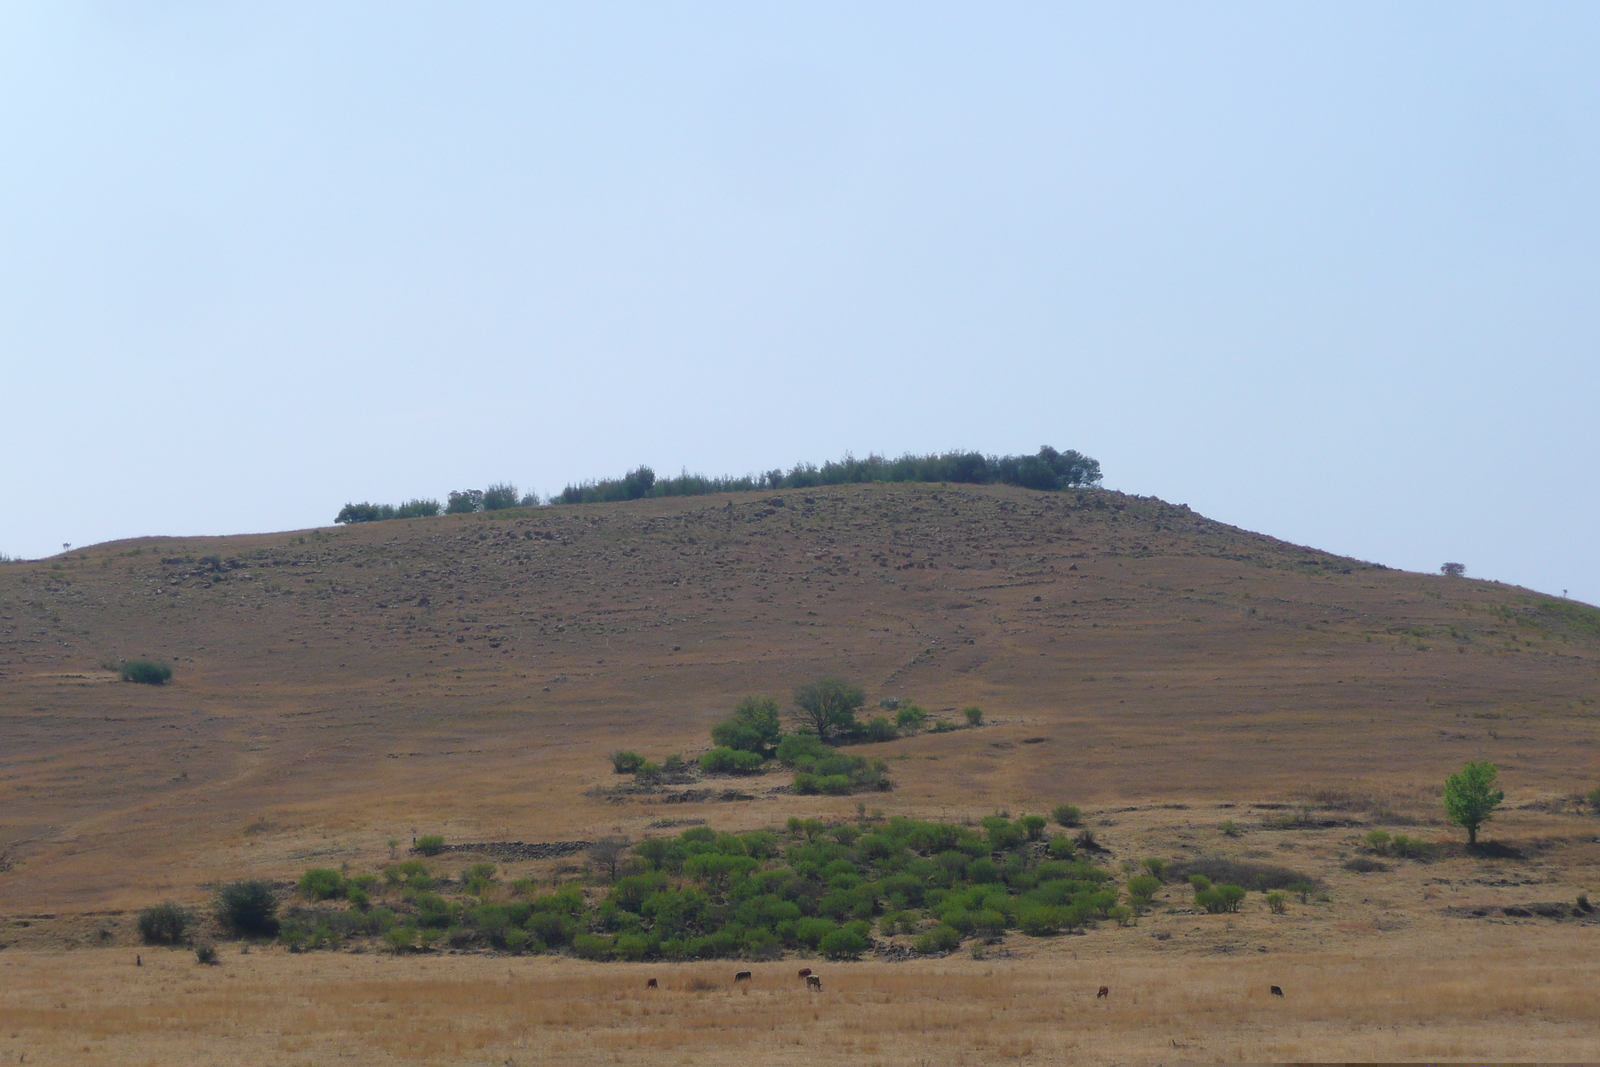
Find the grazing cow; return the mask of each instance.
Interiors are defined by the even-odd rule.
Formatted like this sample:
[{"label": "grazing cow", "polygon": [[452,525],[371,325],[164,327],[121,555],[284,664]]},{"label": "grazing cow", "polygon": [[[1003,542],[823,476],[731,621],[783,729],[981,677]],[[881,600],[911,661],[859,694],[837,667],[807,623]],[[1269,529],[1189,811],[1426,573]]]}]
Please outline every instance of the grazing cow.
[{"label": "grazing cow", "polygon": [[1278,985],[1272,985],[1270,988],[1271,994],[1278,997],[1283,997],[1284,995],[1283,990]]},{"label": "grazing cow", "polygon": [[806,975],[806,983],[809,990],[822,991],[822,986],[820,976],[814,974]]},{"label": "grazing cow", "polygon": [[1098,990],[1096,996],[1097,999],[1108,998],[1109,994],[1109,986],[1101,985]]},{"label": "grazing cow", "polygon": [[734,978],[735,983],[751,980],[753,976],[751,971],[738,971]]},{"label": "grazing cow", "polygon": [[810,976],[814,973],[811,968],[807,967],[808,968],[803,968],[798,971],[798,976],[803,979]]},{"label": "grazing cow", "polygon": [[649,978],[647,981],[647,989],[653,989],[658,988],[658,980],[655,978]]}]

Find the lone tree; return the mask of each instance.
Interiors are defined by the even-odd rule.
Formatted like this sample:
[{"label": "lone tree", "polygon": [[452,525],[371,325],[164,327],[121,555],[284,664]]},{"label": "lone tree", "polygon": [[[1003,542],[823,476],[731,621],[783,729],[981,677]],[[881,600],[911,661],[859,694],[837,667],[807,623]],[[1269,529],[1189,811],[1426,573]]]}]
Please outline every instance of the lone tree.
[{"label": "lone tree", "polygon": [[1493,811],[1504,801],[1504,792],[1496,788],[1497,766],[1490,761],[1471,761],[1459,772],[1448,777],[1444,786],[1444,805],[1449,821],[1466,829],[1469,836],[1468,846],[1476,844],[1478,827],[1491,820]]},{"label": "lone tree", "polygon": [[826,742],[839,734],[853,732],[857,725],[854,713],[864,704],[865,694],[861,688],[838,678],[827,678],[819,681],[794,687],[793,696],[795,707],[792,717],[797,726],[815,734],[819,740]]},{"label": "lone tree", "polygon": [[769,759],[777,745],[781,735],[780,707],[777,701],[769,697],[748,696],[741,700],[732,717],[712,726],[711,734],[714,744],[729,748],[757,753]]},{"label": "lone tree", "polygon": [[592,843],[588,849],[589,858],[596,868],[605,872],[608,881],[615,881],[620,860],[631,844],[629,837],[608,835]]},{"label": "lone tree", "polygon": [[1466,569],[1465,565],[1457,562],[1447,562],[1441,565],[1440,570],[1441,574],[1450,577],[1463,577]]}]

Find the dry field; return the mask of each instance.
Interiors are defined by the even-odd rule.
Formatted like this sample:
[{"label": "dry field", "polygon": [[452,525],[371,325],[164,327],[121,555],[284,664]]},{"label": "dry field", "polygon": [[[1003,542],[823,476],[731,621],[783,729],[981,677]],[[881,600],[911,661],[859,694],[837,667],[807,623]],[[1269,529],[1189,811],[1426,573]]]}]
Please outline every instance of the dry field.
[{"label": "dry field", "polygon": [[[864,486],[453,517],[233,538],[156,538],[91,547],[45,562],[0,565],[0,1050],[41,1062],[358,1062],[375,1050],[423,1062],[695,1062],[815,1058],[819,1048],[861,1063],[1389,1058],[1597,1059],[1593,922],[1469,912],[1600,893],[1600,823],[1577,799],[1600,781],[1600,627],[1583,611],[1510,586],[1385,570],[1213,523],[1181,507],[1107,492],[1043,495],[1005,487]],[[425,957],[226,951],[220,969],[159,949],[132,970],[131,912],[166,896],[199,904],[223,877],[292,878],[313,864],[373,869],[416,832],[463,840],[558,841],[617,831],[638,837],[685,818],[733,829],[780,824],[790,815],[853,816],[855,800],[789,796],[778,777],[737,784],[755,800],[680,802],[610,795],[609,750],[694,754],[741,694],[773,693],[828,672],[860,680],[871,698],[908,696],[947,716],[980,703],[989,725],[863,748],[888,758],[898,788],[868,801],[886,812],[959,819],[1078,803],[1110,853],[1103,862],[1216,854],[1288,864],[1322,879],[1329,897],[1270,917],[1254,894],[1243,916],[1187,916],[1177,890],[1138,926],[1043,942],[1012,934],[984,958],[833,967],[815,1005],[770,963],[748,995],[725,988],[729,967],[656,968],[668,988],[645,1000],[641,967],[474,955]],[[1501,854],[1473,857],[1454,845],[1436,862],[1359,875],[1344,868],[1369,824],[1459,843],[1437,808],[1442,777],[1474,757],[1499,762],[1509,810],[1486,830]],[[168,657],[177,673],[163,689],[116,683],[102,662],[142,654]],[[1280,831],[1272,821],[1306,804],[1313,823]],[[551,863],[507,871],[551,876]],[[703,972],[714,989],[684,988]]]},{"label": "dry field", "polygon": [[[475,1064],[718,1064],[839,1062],[884,1065],[1229,1061],[1594,1060],[1600,1014],[1593,992],[1600,967],[1594,952],[1563,956],[1557,931],[1501,929],[1474,938],[1471,948],[1408,935],[1361,949],[1232,958],[1159,957],[1101,945],[1074,958],[1066,945],[1052,944],[1030,958],[825,966],[823,993],[807,993],[786,964],[759,965],[749,988],[731,986],[731,965],[588,964],[566,959],[452,956],[419,959],[345,954],[228,953],[217,968],[199,968],[189,953],[147,949],[140,969],[123,950],[4,954],[0,972],[7,993],[0,1056],[41,1064],[123,1065],[384,1062]],[[1100,983],[1113,989],[1105,1002],[1093,996]],[[644,989],[647,975],[661,979],[659,990]],[[1285,988],[1282,1000],[1268,995],[1271,983]]]}]

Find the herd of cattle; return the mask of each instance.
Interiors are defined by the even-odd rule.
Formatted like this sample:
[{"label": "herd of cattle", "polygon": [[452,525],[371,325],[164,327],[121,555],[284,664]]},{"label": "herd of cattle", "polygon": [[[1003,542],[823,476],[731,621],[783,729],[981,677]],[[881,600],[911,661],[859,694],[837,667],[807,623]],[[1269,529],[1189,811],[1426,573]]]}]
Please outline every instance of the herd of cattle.
[{"label": "herd of cattle", "polygon": [[[798,977],[804,981],[808,990],[819,992],[823,990],[820,976],[814,972],[811,967],[798,969]],[[748,970],[737,971],[733,980],[735,985],[753,981],[753,972]],[[1101,985],[1096,992],[1096,999],[1107,999],[1110,995],[1109,986]],[[1285,996],[1279,985],[1270,985],[1270,994],[1279,997]],[[647,979],[646,989],[659,989],[658,978]]]}]

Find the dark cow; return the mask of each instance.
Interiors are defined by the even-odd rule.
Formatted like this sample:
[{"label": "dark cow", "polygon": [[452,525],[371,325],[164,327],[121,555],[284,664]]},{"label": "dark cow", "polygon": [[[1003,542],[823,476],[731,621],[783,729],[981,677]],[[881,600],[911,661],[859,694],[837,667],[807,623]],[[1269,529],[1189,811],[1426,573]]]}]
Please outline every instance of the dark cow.
[{"label": "dark cow", "polygon": [[1278,985],[1271,985],[1270,990],[1271,994],[1278,997],[1283,997],[1284,995],[1283,990]]},{"label": "dark cow", "polygon": [[807,967],[808,968],[803,968],[798,971],[798,976],[803,979],[810,976],[814,973],[811,968]]},{"label": "dark cow", "polygon": [[647,981],[647,989],[654,989],[658,988],[658,980],[655,978],[649,978]]},{"label": "dark cow", "polygon": [[820,976],[814,974],[806,975],[806,983],[809,990],[822,991],[822,986]]},{"label": "dark cow", "polygon": [[746,981],[750,981],[753,976],[751,971],[738,971],[734,977],[735,983]]},{"label": "dark cow", "polygon": [[1096,999],[1109,998],[1109,986],[1101,985],[1098,990],[1096,995]]}]

